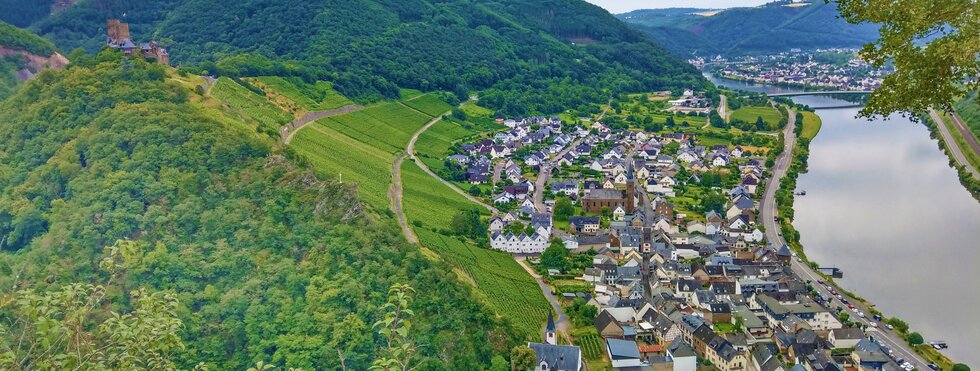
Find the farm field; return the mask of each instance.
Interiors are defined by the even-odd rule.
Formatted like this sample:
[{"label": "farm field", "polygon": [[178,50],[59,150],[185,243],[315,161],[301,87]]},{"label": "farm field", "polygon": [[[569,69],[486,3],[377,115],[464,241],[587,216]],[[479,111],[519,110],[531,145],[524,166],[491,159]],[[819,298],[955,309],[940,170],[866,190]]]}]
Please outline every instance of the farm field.
[{"label": "farm field", "polygon": [[326,118],[317,122],[331,127],[354,139],[373,146],[392,154],[402,151],[414,133],[432,118],[422,114],[398,102],[390,102],[377,105],[358,111],[343,115]]},{"label": "farm field", "polygon": [[405,161],[402,165],[402,181],[404,188],[404,207],[409,221],[414,224],[419,222],[424,228],[437,229],[448,229],[452,222],[453,217],[460,211],[470,209],[486,214],[487,210],[467,200],[423,171],[417,164],[411,161]]},{"label": "farm field", "polygon": [[[469,245],[455,238],[442,235],[424,228],[414,229],[422,244],[434,251],[460,270],[474,283],[478,291],[497,314],[508,319],[525,339],[531,341],[540,341],[543,322],[551,309],[534,280],[518,264],[511,256],[505,253],[484,249]],[[412,209],[406,207],[406,211],[411,215]],[[406,192],[406,198],[411,197]]]},{"label": "farm field", "polygon": [[438,173],[441,170],[445,168],[445,158],[450,155],[450,148],[453,142],[474,134],[472,130],[465,128],[458,123],[448,120],[443,119],[431,127],[419,137],[415,147],[418,158],[426,164],[429,168]]},{"label": "farm field", "polygon": [[307,84],[300,81],[298,85],[284,78],[276,76],[264,76],[252,78],[255,80],[285,97],[293,102],[300,108],[306,111],[321,111],[334,109],[355,103],[333,90],[332,86],[329,82],[319,81],[314,84]]},{"label": "farm field", "polygon": [[210,92],[211,96],[222,102],[222,110],[234,118],[238,119],[256,126],[259,131],[276,134],[281,126],[292,119],[291,115],[270,102],[264,97],[242,86],[233,80],[221,76]]},{"label": "farm field", "polygon": [[756,122],[757,118],[761,116],[766,123],[771,127],[776,127],[782,119],[781,113],[776,109],[771,107],[755,106],[741,107],[733,112],[732,113],[731,119],[752,123]]},{"label": "farm field", "polygon": [[387,190],[391,180],[391,169],[395,156],[344,134],[322,121],[311,124],[311,126],[297,133],[292,142],[291,146],[310,161],[318,175],[329,178],[356,183],[359,197],[367,203],[379,209],[388,207]]},{"label": "farm field", "polygon": [[402,101],[404,104],[414,109],[433,117],[444,114],[450,111],[452,107],[439,98],[432,94],[425,94],[411,99]]}]

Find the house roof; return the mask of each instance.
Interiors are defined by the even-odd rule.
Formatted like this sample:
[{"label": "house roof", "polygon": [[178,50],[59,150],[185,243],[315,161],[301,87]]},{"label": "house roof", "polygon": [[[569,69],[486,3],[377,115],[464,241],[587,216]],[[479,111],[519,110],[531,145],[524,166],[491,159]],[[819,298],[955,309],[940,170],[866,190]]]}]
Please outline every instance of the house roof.
[{"label": "house roof", "polygon": [[632,359],[640,359],[640,353],[637,345],[634,341],[630,341],[617,339],[607,339],[606,341],[609,352],[613,360]]},{"label": "house roof", "polygon": [[681,337],[677,337],[668,345],[667,349],[673,358],[686,357],[696,357],[696,354],[694,350],[690,345],[683,341]]},{"label": "house roof", "polygon": [[833,337],[837,340],[856,340],[863,339],[865,335],[861,329],[857,328],[842,328],[838,329],[832,329]]},{"label": "house roof", "polygon": [[580,361],[580,348],[577,346],[557,345],[536,343],[528,343],[528,346],[535,352],[537,359],[537,365],[543,362],[549,364],[549,369],[560,370],[578,370],[581,368]]}]

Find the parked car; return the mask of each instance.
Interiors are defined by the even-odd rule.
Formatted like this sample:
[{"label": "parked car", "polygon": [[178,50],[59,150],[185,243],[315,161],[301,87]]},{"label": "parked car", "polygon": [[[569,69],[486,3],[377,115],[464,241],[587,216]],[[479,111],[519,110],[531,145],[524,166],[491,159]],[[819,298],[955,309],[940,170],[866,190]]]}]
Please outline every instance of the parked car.
[{"label": "parked car", "polygon": [[841,298],[840,300],[845,304],[849,304],[849,302],[846,298],[842,297]]},{"label": "parked car", "polygon": [[889,330],[893,330],[895,328],[890,324],[886,324],[886,326]]},{"label": "parked car", "polygon": [[939,370],[939,366],[935,364],[931,363],[927,365],[929,366],[928,367],[933,370]]},{"label": "parked car", "polygon": [[882,320],[882,316],[878,314],[874,314],[876,315],[873,315],[873,319],[877,321],[881,321]]},{"label": "parked car", "polygon": [[878,326],[876,322],[869,322],[869,326],[874,327],[872,328],[877,328]]},{"label": "parked car", "polygon": [[865,317],[865,313],[860,311],[857,312],[858,316],[863,318]]},{"label": "parked car", "polygon": [[849,304],[847,305],[849,309],[854,310],[855,308],[856,307],[852,304]]}]

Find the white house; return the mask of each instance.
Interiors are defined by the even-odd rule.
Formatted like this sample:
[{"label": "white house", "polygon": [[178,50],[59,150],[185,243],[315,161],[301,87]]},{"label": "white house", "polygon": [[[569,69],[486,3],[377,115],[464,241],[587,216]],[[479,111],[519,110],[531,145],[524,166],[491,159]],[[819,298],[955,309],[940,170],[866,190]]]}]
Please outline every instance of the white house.
[{"label": "white house", "polygon": [[744,234],[743,237],[746,242],[759,242],[763,240],[764,236],[763,232],[757,228],[755,228],[752,232]]},{"label": "white house", "polygon": [[542,253],[548,245],[548,237],[536,233],[529,236],[525,234],[517,235],[510,233],[506,233],[494,232],[491,237],[491,247],[495,249],[505,251],[512,254],[517,253],[525,254]]}]

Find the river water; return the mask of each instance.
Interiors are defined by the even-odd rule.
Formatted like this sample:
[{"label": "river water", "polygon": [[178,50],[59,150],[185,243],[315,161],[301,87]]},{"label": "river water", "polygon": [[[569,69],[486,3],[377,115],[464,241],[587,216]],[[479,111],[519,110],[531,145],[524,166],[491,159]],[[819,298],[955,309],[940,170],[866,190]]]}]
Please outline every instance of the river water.
[{"label": "river water", "polygon": [[[980,342],[980,323],[975,316],[980,313],[980,270],[976,266],[980,259],[980,205],[961,185],[946,156],[924,126],[899,116],[873,120],[855,118],[860,108],[817,109],[823,123],[822,129],[810,145],[809,172],[799,177],[797,187],[808,195],[796,197],[794,223],[808,257],[826,267],[840,267],[844,273],[841,285],[876,304],[884,314],[904,319],[927,340],[946,340],[950,348],[944,352],[955,361],[980,368],[980,353],[972,348]],[[752,91],[785,92],[793,89],[750,84],[706,76],[717,85]],[[844,101],[826,96],[793,97],[797,103],[818,107],[846,105]]]}]

